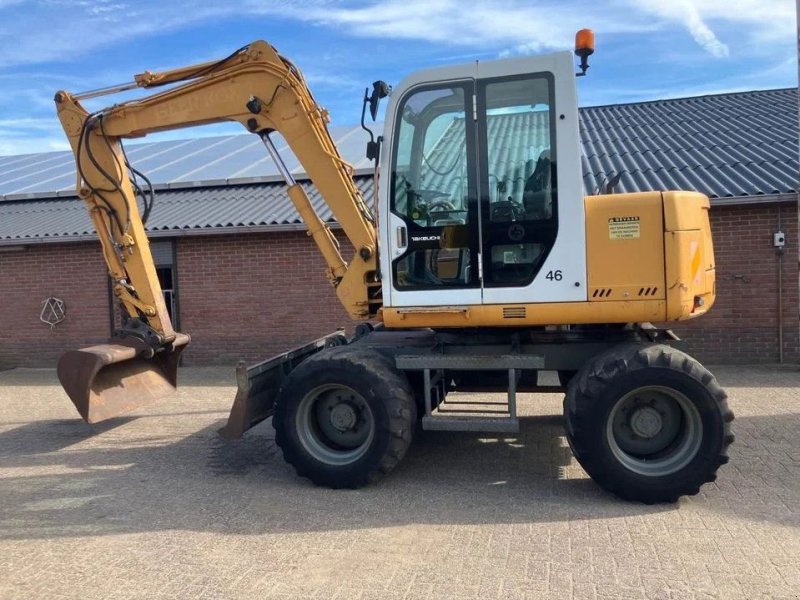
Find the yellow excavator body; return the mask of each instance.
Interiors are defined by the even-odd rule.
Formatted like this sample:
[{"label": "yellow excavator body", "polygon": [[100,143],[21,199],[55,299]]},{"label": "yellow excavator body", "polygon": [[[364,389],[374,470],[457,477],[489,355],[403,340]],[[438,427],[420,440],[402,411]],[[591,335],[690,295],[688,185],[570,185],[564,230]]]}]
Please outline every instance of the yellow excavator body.
[{"label": "yellow excavator body", "polygon": [[[57,369],[62,385],[84,419],[94,423],[134,409],[174,390],[178,360],[190,336],[174,331],[159,284],[144,225],[150,209],[146,179],[128,162],[121,140],[154,132],[222,121],[234,121],[260,136],[287,184],[287,196],[294,205],[326,262],[326,275],[351,318],[361,321],[382,322],[386,328],[483,329],[673,321],[695,317],[707,311],[714,302],[714,262],[706,196],[689,192],[661,192],[588,196],[584,200],[585,238],[573,241],[586,249],[585,300],[442,305],[390,305],[384,297],[379,266],[378,223],[354,182],[352,167],[341,156],[328,132],[328,113],[316,103],[300,71],[265,41],[254,42],[221,60],[159,73],[145,72],[135,76],[133,83],[76,95],[62,90],[55,97],[59,117],[76,158],[78,196],[84,201],[98,233],[123,322],[110,343],[65,353]],[[333,234],[281,160],[269,136],[274,131],[280,132],[325,200],[353,247],[353,259],[345,261]],[[89,113],[80,100],[135,87],[156,88],[169,85],[165,91]],[[437,243],[446,251],[464,228],[456,224],[452,238],[445,227]],[[457,265],[444,253],[440,257],[442,273],[457,274]],[[136,198],[143,199],[145,208],[142,214]]]},{"label": "yellow excavator body", "polygon": [[468,305],[462,306],[382,308],[382,320],[387,327],[399,328],[428,327],[436,328],[545,326],[557,324],[581,324],[679,321],[697,317],[707,312],[715,302],[715,264],[709,217],[710,203],[705,195],[693,192],[646,192],[638,193],[589,196],[585,197],[588,299],[580,302],[560,302]]},{"label": "yellow excavator body", "polygon": [[[616,195],[621,173],[605,184],[605,195],[584,195],[574,59],[570,52],[442,67],[412,73],[391,94],[383,136],[376,139],[363,121],[367,106],[374,121],[380,99],[390,95],[389,85],[376,81],[371,95],[365,93],[361,124],[371,134],[366,157],[376,161],[373,211],[354,183],[353,168],[341,156],[327,129],[328,113],[318,105],[301,72],[270,45],[259,40],[220,60],[161,73],[139,73],[133,82],[77,95],[61,90],[55,97],[58,114],[76,158],[77,190],[97,228],[121,321],[110,343],[68,352],[59,360],[58,377],[78,411],[91,424],[137,408],[175,390],[180,356],[190,336],[173,330],[146,236],[146,221],[153,208],[153,187],[129,162],[121,141],[153,132],[231,120],[258,135],[287,186],[287,194],[325,261],[325,273],[347,313],[359,322],[352,336],[341,330],[250,366],[240,362],[236,370],[238,389],[223,436],[231,440],[271,416],[276,443],[297,472],[315,483],[333,488],[357,488],[388,474],[403,457],[418,426],[428,430],[518,433],[516,393],[564,391],[565,436],[578,461],[598,484],[626,499],[669,503],[714,479],[733,437],[725,392],[697,361],[672,346],[679,340],[671,331],[652,323],[687,320],[705,314],[715,302],[715,266],[707,197],[696,192],[657,191]],[[270,135],[278,131],[302,166],[353,248],[344,254],[326,222],[279,155]],[[166,90],[89,113],[80,100],[143,86]],[[577,33],[578,76],[586,74],[595,36],[588,29]],[[507,402],[450,401],[459,392],[507,392]],[[540,382],[541,371],[556,371],[558,386]],[[224,324],[227,314],[208,314]]]}]

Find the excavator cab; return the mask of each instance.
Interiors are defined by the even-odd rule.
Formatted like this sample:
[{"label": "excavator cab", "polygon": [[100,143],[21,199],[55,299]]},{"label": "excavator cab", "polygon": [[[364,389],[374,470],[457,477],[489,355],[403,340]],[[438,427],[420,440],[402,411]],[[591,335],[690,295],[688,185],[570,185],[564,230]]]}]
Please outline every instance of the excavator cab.
[{"label": "excavator cab", "polygon": [[407,313],[417,307],[451,306],[474,311],[485,305],[586,301],[586,252],[574,241],[586,239],[579,137],[579,120],[573,58],[568,51],[546,55],[448,66],[417,71],[395,86],[387,108],[378,197],[379,212],[386,229],[381,230],[384,317]]}]

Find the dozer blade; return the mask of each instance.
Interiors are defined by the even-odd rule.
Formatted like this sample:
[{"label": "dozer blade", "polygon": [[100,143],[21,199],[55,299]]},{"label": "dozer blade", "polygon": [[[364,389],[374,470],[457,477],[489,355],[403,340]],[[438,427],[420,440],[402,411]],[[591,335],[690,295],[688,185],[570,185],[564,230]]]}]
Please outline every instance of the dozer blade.
[{"label": "dozer blade", "polygon": [[242,360],[237,367],[237,392],[226,425],[218,431],[222,437],[229,440],[241,438],[244,432],[273,415],[277,396],[284,379],[300,363],[317,352],[329,347],[347,344],[347,339],[343,332],[337,331],[299,347],[248,367]]},{"label": "dozer blade", "polygon": [[150,358],[143,358],[148,347],[142,342],[132,338],[66,352],[60,358],[57,369],[57,374],[62,386],[86,423],[100,422],[151,403],[175,391],[177,384],[177,368],[180,355],[190,341],[189,335],[178,333],[171,345]]}]

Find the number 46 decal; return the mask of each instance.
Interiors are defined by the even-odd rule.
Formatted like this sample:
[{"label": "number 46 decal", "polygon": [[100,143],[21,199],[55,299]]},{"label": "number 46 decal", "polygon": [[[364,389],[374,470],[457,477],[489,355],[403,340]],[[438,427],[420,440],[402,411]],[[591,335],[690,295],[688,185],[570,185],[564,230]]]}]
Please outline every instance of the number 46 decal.
[{"label": "number 46 decal", "polygon": [[545,277],[547,280],[554,281],[561,281],[563,278],[563,274],[561,270],[550,270]]}]

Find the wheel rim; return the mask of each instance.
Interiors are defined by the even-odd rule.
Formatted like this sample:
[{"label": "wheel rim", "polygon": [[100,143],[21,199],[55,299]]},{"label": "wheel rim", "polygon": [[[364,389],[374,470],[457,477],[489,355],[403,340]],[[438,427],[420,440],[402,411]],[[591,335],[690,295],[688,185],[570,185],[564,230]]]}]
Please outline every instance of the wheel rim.
[{"label": "wheel rim", "polygon": [[628,469],[642,475],[656,477],[669,475],[682,469],[697,455],[702,441],[702,421],[696,406],[683,394],[675,389],[659,386],[644,386],[629,392],[616,402],[609,415],[606,431],[609,446],[616,459]]},{"label": "wheel rim", "polygon": [[347,465],[361,458],[367,451],[374,437],[374,417],[366,400],[357,392],[351,388],[338,384],[330,384],[316,387],[303,397],[298,408],[296,420],[296,428],[300,442],[307,452],[318,461],[331,465]]}]

